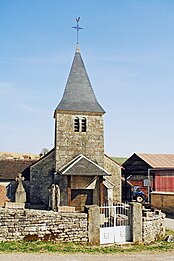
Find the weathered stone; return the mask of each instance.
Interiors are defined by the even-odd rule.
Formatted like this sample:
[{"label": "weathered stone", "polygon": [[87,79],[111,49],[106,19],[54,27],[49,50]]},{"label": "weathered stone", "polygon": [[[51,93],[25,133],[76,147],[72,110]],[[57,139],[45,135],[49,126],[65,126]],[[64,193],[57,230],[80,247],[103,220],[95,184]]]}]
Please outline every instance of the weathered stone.
[{"label": "weathered stone", "polygon": [[[164,222],[165,214],[164,214],[160,212],[158,214],[155,210],[154,212],[149,210],[143,218],[142,227],[142,238],[143,242],[148,242],[146,243],[153,242],[164,237],[165,235],[165,229]],[[149,212],[150,214],[147,213]]]},{"label": "weathered stone", "polygon": [[30,204],[32,208],[42,209],[46,209],[51,208],[51,186],[53,182],[54,178],[55,166],[55,153],[53,150],[52,152],[45,156],[42,160],[42,157],[37,163],[30,167]]},{"label": "weathered stone", "polygon": [[113,203],[111,204],[116,204],[121,202],[122,200],[122,194],[121,189],[122,191],[121,176],[121,171],[122,167],[111,159],[111,158],[105,155],[104,158],[104,167],[108,172],[112,174],[111,176],[107,176],[107,179],[114,184],[113,191]]},{"label": "weathered stone", "polygon": [[132,203],[130,204],[131,208],[131,214],[132,212],[131,219],[132,235],[132,239],[133,243],[142,242],[142,205],[139,203]]},{"label": "weathered stone", "polygon": [[100,244],[100,221],[99,223],[100,217],[100,208],[97,206],[87,206],[86,209],[88,212],[88,233],[89,243],[96,245]]},{"label": "weathered stone", "polygon": [[90,113],[85,114],[85,117],[87,121],[87,132],[74,132],[73,123],[74,125],[74,117],[78,116],[79,118],[84,116],[84,115],[78,113],[58,113],[57,111],[56,115],[56,169],[59,169],[75,157],[80,154],[84,155],[101,166],[104,167],[104,146],[103,123],[103,115],[97,115]]},{"label": "weathered stone", "polygon": [[25,207],[25,203],[15,202],[6,202],[5,204],[5,208],[14,209],[24,209]]},{"label": "weathered stone", "polygon": [[170,235],[166,237],[168,238],[164,239],[168,242],[174,242],[174,236],[172,235]]},{"label": "weathered stone", "polygon": [[25,203],[26,201],[26,193],[22,182],[24,181],[24,176],[23,178],[21,173],[20,172],[16,178],[16,182],[17,180],[18,184],[15,194],[15,202],[20,203]]},{"label": "weathered stone", "polygon": [[[24,239],[29,240],[51,240],[62,241],[66,242],[68,241],[81,242],[85,239],[88,242],[87,227],[87,215],[83,213],[59,213],[51,211],[28,210],[28,209],[23,210],[15,209],[0,209],[0,220],[4,220],[4,222],[1,222],[0,231],[0,241],[3,240],[7,241],[12,240],[20,240]],[[81,224],[83,224],[83,229],[81,228]]]}]

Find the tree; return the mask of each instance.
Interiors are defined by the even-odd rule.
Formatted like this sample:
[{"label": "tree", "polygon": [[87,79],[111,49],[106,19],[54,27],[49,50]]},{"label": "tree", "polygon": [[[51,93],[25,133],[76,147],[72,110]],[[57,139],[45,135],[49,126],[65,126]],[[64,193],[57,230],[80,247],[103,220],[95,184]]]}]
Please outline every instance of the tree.
[{"label": "tree", "polygon": [[49,150],[46,148],[42,148],[42,149],[39,155],[41,157],[45,156],[48,152]]}]

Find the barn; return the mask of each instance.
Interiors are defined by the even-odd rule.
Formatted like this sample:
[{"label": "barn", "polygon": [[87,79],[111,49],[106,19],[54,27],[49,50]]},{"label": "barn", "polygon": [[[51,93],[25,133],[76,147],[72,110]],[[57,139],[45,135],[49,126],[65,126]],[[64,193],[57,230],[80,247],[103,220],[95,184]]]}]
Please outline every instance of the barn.
[{"label": "barn", "polygon": [[[138,186],[142,192],[143,191],[150,201],[150,191],[170,192],[174,192],[174,154],[145,154],[135,153],[122,164],[124,168],[122,174],[125,179],[126,183],[130,182],[133,186],[135,190]],[[131,200],[127,192],[127,184],[125,184],[125,190],[124,192],[127,200]]]}]

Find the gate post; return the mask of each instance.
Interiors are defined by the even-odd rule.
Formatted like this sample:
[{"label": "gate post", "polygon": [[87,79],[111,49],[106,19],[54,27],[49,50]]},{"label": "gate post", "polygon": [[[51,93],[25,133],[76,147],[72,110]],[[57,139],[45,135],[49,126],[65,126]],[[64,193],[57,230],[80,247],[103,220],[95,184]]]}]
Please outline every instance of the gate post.
[{"label": "gate post", "polygon": [[131,221],[132,235],[132,239],[133,243],[143,242],[142,241],[142,207],[141,203],[130,202],[132,203],[130,203],[131,211]]},{"label": "gate post", "polygon": [[89,243],[93,244],[94,245],[99,245],[100,243],[100,210],[99,206],[95,205],[89,205],[84,207],[87,211],[88,215],[88,235]]}]

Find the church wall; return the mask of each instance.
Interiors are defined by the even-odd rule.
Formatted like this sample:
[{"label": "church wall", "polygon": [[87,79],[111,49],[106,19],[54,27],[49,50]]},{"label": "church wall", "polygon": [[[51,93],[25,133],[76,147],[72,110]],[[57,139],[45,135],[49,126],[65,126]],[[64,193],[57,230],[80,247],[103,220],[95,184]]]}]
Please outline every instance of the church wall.
[{"label": "church wall", "polygon": [[96,181],[94,176],[89,177],[83,176],[71,176],[71,189],[92,189],[93,191],[93,205],[99,205],[99,184],[98,177]]},{"label": "church wall", "polygon": [[111,176],[107,176],[107,179],[114,184],[113,193],[113,200],[114,204],[121,202],[121,166],[117,165],[114,161],[107,156],[105,154],[104,159],[104,167],[108,172],[112,174]]},{"label": "church wall", "polygon": [[36,208],[47,209],[49,205],[49,190],[53,181],[55,169],[55,152],[54,151],[50,153],[49,153],[32,166],[31,165],[30,172],[30,203],[31,207]]},{"label": "church wall", "polygon": [[56,174],[54,178],[55,185],[56,183],[59,186],[60,190],[60,206],[68,206],[68,191],[67,176],[59,175],[61,174]]},{"label": "church wall", "polygon": [[[92,177],[90,176],[71,176],[71,188],[74,189],[84,189],[88,188],[88,187],[92,182],[94,178],[92,175]],[[93,190],[93,185],[92,188]]]},{"label": "church wall", "polygon": [[[87,114],[89,115],[75,114],[62,113],[58,112],[60,113],[56,113],[56,139],[55,143],[56,147],[56,170],[60,169],[64,165],[78,155],[83,154],[91,160],[95,162],[99,165],[103,167],[104,165],[104,144],[103,121],[103,116],[101,115]],[[74,119],[76,116],[80,118],[81,117],[85,117],[87,121],[87,132],[74,132]]]}]

